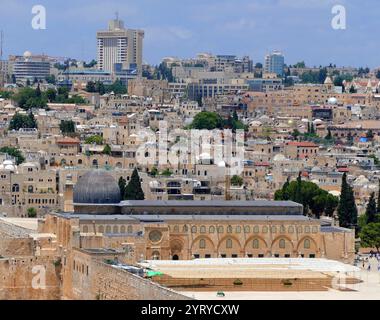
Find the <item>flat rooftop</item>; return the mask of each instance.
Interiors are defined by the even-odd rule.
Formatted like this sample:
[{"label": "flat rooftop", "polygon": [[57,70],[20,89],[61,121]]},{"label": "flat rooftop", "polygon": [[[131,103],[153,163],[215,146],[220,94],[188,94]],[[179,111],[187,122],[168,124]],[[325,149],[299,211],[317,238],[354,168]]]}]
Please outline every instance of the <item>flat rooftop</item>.
[{"label": "flat rooftop", "polygon": [[335,273],[352,273],[359,272],[360,268],[332,260],[322,259],[298,258],[214,258],[212,259],[199,259],[178,261],[164,260],[151,260],[140,263],[142,267],[161,272],[174,278],[234,278],[238,277],[245,278],[282,278],[286,277],[309,278],[322,278]]}]

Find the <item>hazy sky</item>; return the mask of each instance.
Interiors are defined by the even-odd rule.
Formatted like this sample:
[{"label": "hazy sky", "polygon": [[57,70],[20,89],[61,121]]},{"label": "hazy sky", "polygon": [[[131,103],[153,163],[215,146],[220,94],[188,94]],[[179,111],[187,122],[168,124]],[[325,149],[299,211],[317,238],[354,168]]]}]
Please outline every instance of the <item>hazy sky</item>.
[{"label": "hazy sky", "polygon": [[[165,56],[191,57],[200,52],[209,52],[220,54],[250,55],[255,62],[263,60],[263,56],[270,50],[278,49],[283,51],[288,65],[304,59],[309,66],[329,64],[380,67],[380,4],[378,0],[192,0],[27,0],[0,0],[0,27],[5,33],[4,55],[21,54],[27,50],[38,53],[89,60],[96,57],[96,31],[107,27],[108,20],[114,18],[116,10],[127,27],[144,29],[146,34],[144,42],[144,60],[149,63],[156,64]],[[32,14],[32,7],[38,4],[45,5],[47,12],[47,30],[33,30],[31,26]],[[347,30],[335,30],[331,27],[332,7],[338,4],[344,5],[347,13]]]}]

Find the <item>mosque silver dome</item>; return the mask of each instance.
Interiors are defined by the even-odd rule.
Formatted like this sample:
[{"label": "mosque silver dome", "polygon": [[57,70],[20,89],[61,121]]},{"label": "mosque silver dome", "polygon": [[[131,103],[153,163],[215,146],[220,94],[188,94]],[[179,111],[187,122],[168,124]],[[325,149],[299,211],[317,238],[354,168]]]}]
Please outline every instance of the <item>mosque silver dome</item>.
[{"label": "mosque silver dome", "polygon": [[110,174],[103,170],[94,170],[86,173],[78,179],[78,181],[74,188],[73,193],[73,202],[79,204],[118,204],[121,200],[120,190],[118,184],[115,180]]}]

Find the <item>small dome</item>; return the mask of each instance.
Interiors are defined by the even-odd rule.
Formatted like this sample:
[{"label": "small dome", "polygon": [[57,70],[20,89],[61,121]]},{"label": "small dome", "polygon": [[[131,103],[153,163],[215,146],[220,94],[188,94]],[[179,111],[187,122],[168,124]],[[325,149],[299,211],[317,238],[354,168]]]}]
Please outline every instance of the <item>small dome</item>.
[{"label": "small dome", "polygon": [[11,172],[15,171],[15,167],[12,165],[5,165],[4,168],[4,170],[9,171],[13,171]]},{"label": "small dome", "polygon": [[32,56],[32,53],[29,51],[25,51],[23,55],[25,58],[28,58]]},{"label": "small dome", "polygon": [[86,173],[80,178],[74,188],[73,203],[104,204],[118,204],[121,200],[120,190],[118,185],[114,178],[108,173],[102,170],[94,170]]},{"label": "small dome", "polygon": [[332,97],[328,99],[328,104],[332,105],[336,105],[338,101],[335,97]]},{"label": "small dome", "polygon": [[219,162],[218,162],[217,166],[220,167],[226,167],[226,163],[222,160]]},{"label": "small dome", "polygon": [[316,166],[312,168],[311,172],[318,172],[322,171],[320,167]]},{"label": "small dome", "polygon": [[4,166],[9,165],[13,165],[13,162],[10,160],[4,160],[3,163]]}]

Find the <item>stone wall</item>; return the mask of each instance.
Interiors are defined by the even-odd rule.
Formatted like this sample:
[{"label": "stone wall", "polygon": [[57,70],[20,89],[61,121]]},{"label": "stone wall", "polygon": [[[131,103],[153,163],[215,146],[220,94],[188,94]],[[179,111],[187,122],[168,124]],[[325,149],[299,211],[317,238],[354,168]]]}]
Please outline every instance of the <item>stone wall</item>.
[{"label": "stone wall", "polygon": [[[81,250],[74,250],[72,258],[68,259],[67,263],[64,267],[64,298],[68,299],[83,300],[182,300],[188,298],[149,280],[142,278],[127,271],[116,268],[103,262],[104,261]],[[102,257],[107,259],[107,254]],[[108,258],[113,258],[111,254]]]},{"label": "stone wall", "polygon": [[[16,258],[8,258],[0,259],[0,300],[59,300],[61,296],[60,283],[60,268],[54,258],[43,257],[43,258],[28,256],[30,257]],[[41,269],[45,270],[45,288],[39,288],[32,285],[34,283],[38,285],[42,284],[39,279],[43,279]]]}]

